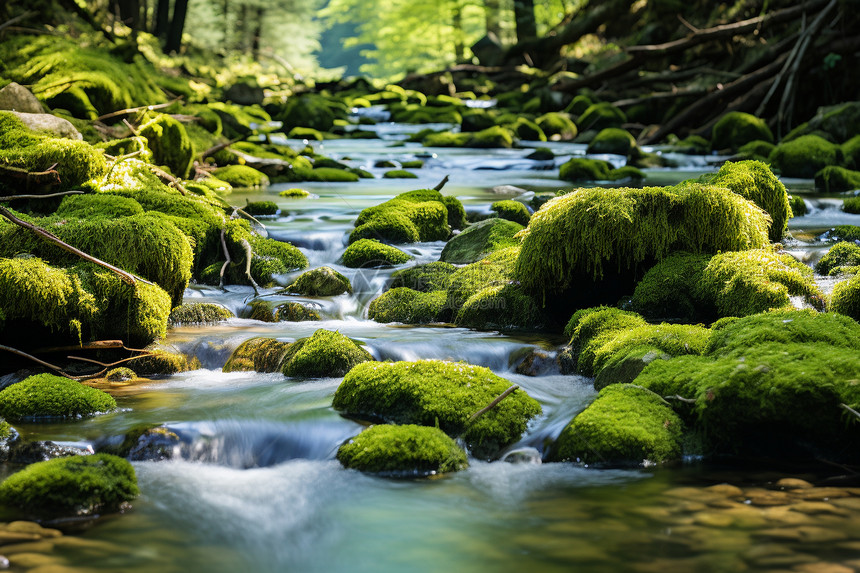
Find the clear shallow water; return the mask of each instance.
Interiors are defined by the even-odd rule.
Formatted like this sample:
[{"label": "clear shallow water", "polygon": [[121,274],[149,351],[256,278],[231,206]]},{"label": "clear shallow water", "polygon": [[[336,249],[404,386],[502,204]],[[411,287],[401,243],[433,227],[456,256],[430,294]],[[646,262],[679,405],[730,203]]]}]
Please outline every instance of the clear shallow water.
[{"label": "clear shallow water", "polygon": [[[104,436],[117,435],[138,424],[164,424],[182,438],[173,461],[135,463],[142,494],[127,514],[108,518],[79,535],[91,545],[54,549],[58,564],[87,570],[183,572],[380,571],[690,571],[789,570],[813,563],[860,569],[860,490],[788,495],[774,483],[798,470],[786,467],[752,474],[690,463],[678,468],[611,470],[539,463],[541,450],[595,395],[590,379],[555,374],[527,377],[513,373],[517,361],[534,348],[549,349],[559,341],[547,336],[507,335],[441,326],[380,325],[366,320],[366,304],[383,290],[393,270],[353,270],[337,264],[358,212],[407,190],[434,186],[447,174],[451,179],[442,192],[458,196],[470,211],[485,212],[493,201],[510,196],[492,192],[497,185],[514,185],[530,192],[564,188],[553,171],[528,169],[527,150],[430,150],[411,145],[397,147],[398,127],[389,127],[383,141],[327,141],[320,152],[371,170],[378,176],[386,170],[371,167],[377,159],[426,159],[418,180],[365,180],[352,184],[300,184],[315,195],[307,199],[283,199],[276,194],[290,184],[230,196],[235,203],[266,198],[278,202],[282,216],[265,222],[271,237],[295,242],[315,266],[329,265],[351,278],[356,294],[317,299],[263,292],[273,302],[296,300],[318,305],[323,322],[269,324],[238,318],[217,326],[175,328],[164,343],[198,357],[205,368],[118,391],[121,412],[72,423],[20,426],[26,438],[54,440],[86,447]],[[461,361],[488,367],[521,387],[540,402],[544,411],[506,458],[518,463],[474,461],[468,470],[438,479],[392,481],[345,470],[333,459],[337,446],[362,428],[331,410],[331,399],[341,379],[291,380],[279,374],[221,373],[220,367],[235,346],[253,336],[271,336],[288,342],[309,335],[318,328],[337,330],[359,341],[378,359],[411,360],[426,358]],[[814,238],[820,230],[860,219],[838,211],[838,200],[813,197],[808,182],[791,181],[788,187],[805,195],[816,210],[789,225],[797,239],[786,245],[799,258],[811,262],[828,246]],[[226,291],[193,285],[185,300],[220,302],[241,315],[254,293],[249,287],[231,287]],[[708,158],[695,158],[679,169],[650,171],[646,184],[670,184],[709,171]],[[408,246],[417,263],[438,260],[442,242]],[[583,146],[550,143],[561,161],[584,152]],[[706,488],[726,481],[741,487],[728,496]],[[789,496],[774,500],[761,491]],[[285,286],[297,273],[279,278]]]}]

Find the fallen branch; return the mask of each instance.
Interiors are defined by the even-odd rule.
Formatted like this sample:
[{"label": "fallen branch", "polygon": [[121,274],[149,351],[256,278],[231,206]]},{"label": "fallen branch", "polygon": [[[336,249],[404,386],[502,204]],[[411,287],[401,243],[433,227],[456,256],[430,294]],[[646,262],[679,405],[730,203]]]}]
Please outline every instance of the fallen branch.
[{"label": "fallen branch", "polygon": [[182,184],[180,179],[153,165],[148,165],[147,167],[164,182],[169,186],[175,188],[184,196],[188,194],[187,189]]},{"label": "fallen branch", "polygon": [[56,170],[56,163],[44,171],[38,172],[32,172],[17,167],[0,165],[0,177],[23,180],[28,188],[31,185],[54,186],[61,184],[60,174]]},{"label": "fallen branch", "polygon": [[448,181],[450,176],[446,175],[445,175],[443,179],[433,188],[436,191],[441,191],[442,189]]},{"label": "fallen branch", "polygon": [[151,356],[156,353],[147,352],[146,353],[126,358],[110,363],[105,363],[92,359],[81,357],[67,356],[67,359],[76,360],[95,364],[104,367],[104,370],[94,375],[87,375],[90,377],[96,377],[108,369],[124,363],[144,357]]},{"label": "fallen branch", "polygon": [[843,403],[840,403],[839,406],[841,408],[852,414],[858,418],[860,418],[860,412]]},{"label": "fallen branch", "polygon": [[123,115],[127,115],[142,111],[153,111],[153,110],[165,108],[182,99],[182,97],[180,96],[168,102],[159,104],[155,104],[147,106],[142,106],[120,110],[105,114],[97,117],[95,121],[100,121]]},{"label": "fallen branch", "polygon": [[66,373],[59,367],[42,360],[24,352],[9,346],[0,345],[0,350],[1,350],[20,356],[57,372],[63,376],[77,381],[79,378],[70,375]]},{"label": "fallen branch", "polygon": [[223,227],[220,232],[220,237],[221,243],[225,257],[225,261],[220,270],[219,289],[224,290],[224,278],[225,272],[231,262],[232,262],[228,247],[227,246],[225,237],[226,233]]},{"label": "fallen branch", "polygon": [[251,275],[251,262],[253,255],[253,250],[249,242],[244,238],[240,241],[245,251],[246,258],[245,263],[245,269],[244,273],[254,290],[256,296],[259,296],[259,287]]},{"label": "fallen branch", "polygon": [[245,140],[247,136],[241,136],[223,143],[218,144],[206,150],[197,156],[202,160],[228,147],[237,142]]},{"label": "fallen branch", "polygon": [[126,348],[121,340],[104,340],[100,341],[94,341],[77,345],[71,345],[52,347],[44,347],[31,351],[35,354],[46,353],[65,352],[75,350],[92,350],[115,349],[135,350]]},{"label": "fallen branch", "polygon": [[485,407],[473,414],[467,422],[467,426],[470,425],[487,412],[496,406],[505,398],[519,388],[517,384],[512,385]]},{"label": "fallen branch", "polygon": [[69,191],[41,195],[25,194],[9,196],[0,196],[0,202],[10,201],[20,199],[44,199],[77,194],[84,194],[84,191],[78,190],[71,190]]}]

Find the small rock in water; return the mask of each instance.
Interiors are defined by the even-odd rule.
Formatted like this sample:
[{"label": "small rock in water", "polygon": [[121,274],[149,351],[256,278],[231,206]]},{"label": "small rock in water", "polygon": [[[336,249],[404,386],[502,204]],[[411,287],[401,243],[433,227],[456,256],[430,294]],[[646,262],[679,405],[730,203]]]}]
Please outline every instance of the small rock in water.
[{"label": "small rock in water", "polygon": [[529,192],[525,189],[521,188],[511,185],[500,185],[494,187],[490,190],[493,194],[502,195],[508,195],[512,196],[519,195]]},{"label": "small rock in water", "polygon": [[7,569],[11,566],[10,565],[9,559],[4,556],[0,555],[0,569]]},{"label": "small rock in water", "polygon": [[776,484],[776,486],[782,489],[808,489],[813,487],[813,484],[807,481],[801,479],[793,478],[784,478],[779,480]]},{"label": "small rock in water", "polygon": [[540,453],[537,449],[530,447],[524,447],[509,452],[502,457],[502,461],[510,463],[521,464],[541,464],[542,462]]}]

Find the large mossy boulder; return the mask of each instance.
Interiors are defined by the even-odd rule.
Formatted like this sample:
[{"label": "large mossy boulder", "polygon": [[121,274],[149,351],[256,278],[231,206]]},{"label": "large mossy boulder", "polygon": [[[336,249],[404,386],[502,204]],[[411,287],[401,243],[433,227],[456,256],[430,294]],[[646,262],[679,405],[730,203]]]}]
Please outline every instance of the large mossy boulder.
[{"label": "large mossy boulder", "polygon": [[755,141],[774,142],[773,134],[764,120],[748,113],[734,111],[726,114],[714,125],[712,133],[712,148],[717,151],[726,149],[736,151],[746,144]]},{"label": "large mossy boulder", "polygon": [[349,236],[350,243],[367,238],[396,243],[446,240],[450,234],[452,228],[460,228],[463,222],[464,212],[462,205],[456,197],[447,197],[432,189],[425,189],[403,193],[386,202],[363,210],[356,219],[355,228]]},{"label": "large mossy boulder", "polygon": [[181,179],[188,178],[194,155],[193,145],[183,125],[171,116],[164,114],[157,114],[139,127],[138,135],[146,138],[148,147],[151,152],[154,164],[167,166],[172,174]]},{"label": "large mossy boulder", "polygon": [[201,303],[185,303],[171,310],[168,320],[169,326],[215,324],[235,317],[232,311],[219,304],[211,303]]},{"label": "large mossy boulder", "polygon": [[396,271],[392,275],[391,288],[403,287],[422,292],[428,292],[448,289],[452,274],[458,269],[452,264],[440,261],[418,265]]},{"label": "large mossy boulder", "polygon": [[370,427],[341,446],[337,453],[337,459],[347,468],[388,477],[406,478],[421,477],[458,471],[468,466],[466,454],[455,441],[438,428],[414,425],[376,425]]},{"label": "large mossy boulder", "polygon": [[233,187],[242,188],[254,188],[267,187],[270,183],[268,176],[258,170],[246,165],[229,165],[213,170],[213,175],[219,179],[228,183]]},{"label": "large mossy boulder", "polygon": [[222,368],[223,372],[251,371],[262,372],[278,372],[290,344],[266,337],[254,337],[243,342],[234,350]]},{"label": "large mossy boulder", "polygon": [[522,390],[515,391],[482,416],[472,420],[472,416],[489,404],[511,386],[508,381],[496,375],[486,368],[459,363],[449,363],[438,361],[420,361],[389,363],[363,363],[352,369],[345,377],[334,396],[333,407],[347,415],[369,420],[437,427],[452,437],[462,436],[474,456],[481,458],[494,458],[503,448],[516,442],[525,430],[529,420],[541,412],[541,406]]},{"label": "large mossy boulder", "polygon": [[323,266],[307,271],[298,277],[287,289],[288,291],[307,296],[334,296],[352,292],[352,287],[349,280],[342,274],[327,266]]},{"label": "large mossy boulder", "polygon": [[587,149],[587,154],[613,154],[626,156],[630,156],[637,148],[637,144],[635,139],[630,133],[623,129],[610,127],[601,130],[589,143]]},{"label": "large mossy boulder", "polygon": [[450,317],[450,310],[446,306],[447,293],[443,290],[438,290],[431,292],[423,292],[404,287],[394,287],[372,300],[368,308],[368,318],[377,322],[384,323],[397,322],[407,324],[422,324],[434,322],[446,322]]},{"label": "large mossy boulder", "polygon": [[853,242],[843,241],[832,246],[828,251],[815,265],[815,272],[822,275],[839,274],[845,267],[860,267],[860,245]]},{"label": "large mossy boulder", "polygon": [[596,399],[583,411],[576,416],[562,431],[552,449],[550,459],[557,461],[576,461],[591,465],[641,465],[645,463],[662,463],[680,460],[682,452],[681,441],[684,428],[683,422],[663,398],[653,392],[633,384],[616,384],[602,390]]},{"label": "large mossy boulder", "polygon": [[827,133],[837,142],[845,142],[860,133],[860,101],[838,103],[832,106],[821,107],[816,111],[816,115],[808,122],[808,130],[813,131],[821,131]]},{"label": "large mossy boulder", "polygon": [[631,189],[578,189],[549,201],[534,215],[525,231],[515,270],[515,277],[529,293],[542,297],[556,297],[547,304],[571,308],[581,308],[603,303],[614,303],[623,295],[632,291],[636,282],[646,270],[675,250],[682,249],[694,253],[710,253],[761,248],[768,244],[768,215],[756,205],[724,188],[689,182],[674,187]]},{"label": "large mossy boulder", "polygon": [[394,247],[387,245],[373,239],[361,239],[348,246],[342,256],[342,263],[349,268],[385,268],[405,263],[414,258],[410,255]]},{"label": "large mossy boulder", "polygon": [[576,123],[581,132],[588,130],[599,131],[606,128],[620,128],[627,120],[626,116],[623,111],[607,102],[601,102],[590,105],[579,117]]},{"label": "large mossy boulder", "polygon": [[0,391],[0,416],[11,421],[20,421],[38,419],[65,418],[80,418],[115,410],[117,405],[114,399],[108,394],[100,390],[86,386],[75,380],[50,374],[37,374],[29,377]]},{"label": "large mossy boulder", "polygon": [[481,330],[536,330],[545,325],[545,318],[539,303],[516,284],[508,283],[485,287],[468,297],[463,303],[456,315],[454,321],[456,325]]},{"label": "large mossy boulder", "polygon": [[817,135],[811,134],[802,136],[779,144],[771,153],[768,159],[774,169],[784,177],[810,178],[827,166],[841,164],[843,157],[840,147]]},{"label": "large mossy boulder", "polygon": [[337,332],[319,329],[310,337],[297,340],[288,347],[282,361],[281,372],[286,376],[303,378],[338,377],[342,376],[355,366],[364,362],[372,361],[373,357],[363,348],[351,339]]},{"label": "large mossy boulder", "polygon": [[474,224],[448,241],[442,251],[440,260],[447,263],[460,264],[473,263],[485,257],[490,253],[518,245],[520,241],[514,236],[525,228],[520,223],[502,218],[494,217]]},{"label": "large mossy boulder", "polygon": [[814,177],[816,189],[822,190],[826,193],[832,193],[846,191],[856,189],[860,189],[860,171],[853,171],[840,166],[830,165],[817,172]]},{"label": "large mossy boulder", "polygon": [[527,226],[531,216],[531,214],[525,204],[514,200],[501,200],[491,204],[490,209],[500,218],[518,223],[523,226]]},{"label": "large mossy boulder", "polygon": [[34,517],[74,517],[118,511],[139,494],[136,475],[132,466],[127,460],[107,454],[96,454],[85,456],[73,456],[35,463],[12,475],[0,484],[0,504]]},{"label": "large mossy boulder", "polygon": [[544,132],[547,138],[553,141],[564,141],[571,140],[576,137],[578,130],[576,125],[567,113],[556,112],[549,112],[537,118],[535,122]]},{"label": "large mossy boulder", "polygon": [[857,274],[850,278],[834,285],[831,299],[830,310],[837,313],[850,317],[860,322],[860,274]]}]

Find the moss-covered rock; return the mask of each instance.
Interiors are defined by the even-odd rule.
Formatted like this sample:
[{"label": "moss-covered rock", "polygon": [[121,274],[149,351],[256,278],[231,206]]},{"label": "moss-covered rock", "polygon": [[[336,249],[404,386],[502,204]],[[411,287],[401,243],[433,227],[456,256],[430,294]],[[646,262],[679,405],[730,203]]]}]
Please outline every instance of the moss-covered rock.
[{"label": "moss-covered rock", "polygon": [[644,179],[644,173],[637,168],[629,165],[614,170],[610,163],[603,160],[580,157],[574,157],[559,167],[559,179],[574,182],[605,181],[621,181],[626,179],[639,180]]},{"label": "moss-covered rock", "polygon": [[297,188],[293,188],[281,191],[277,194],[281,197],[288,198],[305,198],[311,195],[309,192],[303,189]]},{"label": "moss-covered rock", "polygon": [[815,265],[815,272],[824,275],[828,275],[840,267],[850,267],[860,265],[860,246],[852,242],[842,241],[832,246],[828,251]]},{"label": "moss-covered rock", "polygon": [[325,266],[307,271],[298,277],[287,289],[290,292],[307,296],[333,296],[352,292],[352,288],[348,278],[328,266]]},{"label": "moss-covered rock", "polygon": [[698,285],[701,281],[703,272],[711,257],[707,255],[693,255],[686,253],[676,253],[667,257],[648,270],[636,287],[631,302],[631,309],[649,319],[668,319],[694,322],[707,319],[715,313],[714,305],[705,306],[699,295]]},{"label": "moss-covered rock", "polygon": [[455,197],[446,197],[437,191],[428,189],[403,193],[386,202],[363,210],[355,221],[356,229],[350,234],[350,242],[365,238],[373,238],[384,241],[399,242],[434,241],[447,239],[452,228],[459,228],[462,224],[465,214],[461,203]]},{"label": "moss-covered rock", "polygon": [[854,101],[849,101],[830,106],[822,107],[817,110],[815,115],[809,122],[808,128],[812,131],[821,131],[826,133],[838,142],[844,142],[860,132],[860,102]]},{"label": "moss-covered rock", "polygon": [[628,156],[632,154],[637,148],[637,144],[635,139],[630,133],[623,129],[617,128],[604,128],[592,139],[587,148],[587,153],[592,154],[614,154]]},{"label": "moss-covered rock", "polygon": [[229,309],[221,305],[212,303],[184,303],[173,309],[168,318],[168,324],[172,326],[195,324],[212,324],[224,321],[235,316]]},{"label": "moss-covered rock", "polygon": [[50,374],[37,374],[0,391],[0,416],[8,420],[15,421],[50,418],[80,418],[115,410],[117,405],[114,399],[105,392],[83,385],[78,381]]},{"label": "moss-covered rock", "polygon": [[518,223],[523,226],[528,225],[531,215],[527,207],[521,202],[513,200],[502,200],[491,204],[490,209],[499,216],[497,217]]},{"label": "moss-covered rock", "polygon": [[55,213],[58,216],[65,218],[116,218],[137,215],[144,212],[143,208],[134,198],[103,194],[85,194],[81,195],[72,195],[64,197]]},{"label": "moss-covered rock", "polygon": [[279,369],[290,344],[282,342],[272,338],[262,337],[254,337],[243,342],[233,351],[222,369],[225,372],[247,371],[268,372],[277,372]]},{"label": "moss-covered rock", "polygon": [[524,228],[521,224],[501,218],[490,218],[472,225],[449,241],[445,246],[440,256],[440,261],[456,264],[473,263],[483,258],[489,253],[519,245],[519,240],[513,237]]},{"label": "moss-covered rock", "polygon": [[769,157],[769,161],[775,170],[785,177],[813,178],[819,171],[830,165],[838,165],[842,160],[842,153],[840,147],[817,135],[804,135],[790,141],[781,143],[773,150]]},{"label": "moss-covered rock", "polygon": [[228,165],[214,170],[213,175],[219,179],[225,181],[234,187],[247,188],[265,187],[269,185],[269,179],[265,174],[251,167],[244,165]]},{"label": "moss-covered rock", "polygon": [[578,461],[588,464],[611,465],[640,465],[644,462],[661,463],[679,460],[682,452],[681,441],[684,425],[668,403],[660,396],[639,386],[628,384],[617,384],[602,390],[595,401],[573,419],[560,435],[552,450],[551,459]]},{"label": "moss-covered rock", "polygon": [[175,176],[183,179],[188,177],[194,156],[194,149],[183,125],[171,116],[164,114],[157,114],[141,125],[137,134],[146,138],[148,147],[152,152],[153,162],[159,165],[166,165]]},{"label": "moss-covered rock", "polygon": [[860,197],[853,197],[844,200],[843,202],[842,209],[844,212],[854,214],[860,214]]},{"label": "moss-covered rock", "polygon": [[285,376],[306,378],[321,377],[338,377],[342,376],[355,366],[361,363],[374,360],[371,355],[354,341],[338,332],[334,332],[319,328],[311,337],[297,340],[287,348],[281,367],[281,371]]},{"label": "moss-covered rock", "polygon": [[381,268],[399,265],[412,260],[412,256],[396,248],[372,239],[361,239],[348,246],[342,256],[343,264],[350,268]]},{"label": "moss-covered rock", "polygon": [[288,130],[295,127],[312,128],[323,132],[330,131],[334,125],[334,120],[344,114],[336,113],[337,107],[331,101],[324,97],[316,94],[303,94],[303,95],[290,97],[285,105],[275,117],[284,123],[284,129]]},{"label": "moss-covered rock", "polygon": [[127,460],[107,454],[96,454],[88,456],[75,456],[34,463],[0,483],[0,504],[14,508],[29,515],[44,517],[64,516],[71,517],[117,511],[126,503],[134,499],[139,493],[136,476],[133,467]]},{"label": "moss-covered rock", "polygon": [[627,121],[626,115],[618,108],[607,102],[601,102],[590,105],[579,117],[576,123],[580,131],[592,130],[597,131],[607,128],[618,128]]},{"label": "moss-covered rock", "polygon": [[288,302],[276,306],[274,310],[274,319],[277,321],[297,322],[310,321],[317,321],[321,320],[320,314],[316,309],[304,304],[296,302]]},{"label": "moss-covered rock", "polygon": [[346,183],[357,182],[361,179],[360,175],[350,170],[326,167],[321,167],[307,170],[303,169],[295,169],[299,181],[323,182],[336,183]]},{"label": "moss-covered rock", "polygon": [[[275,276],[307,267],[308,261],[304,254],[293,245],[267,237],[263,237],[253,232],[247,221],[238,219],[227,222],[225,237],[231,256],[232,263],[227,266],[225,280],[230,284],[250,284],[245,273],[249,248],[251,253],[250,272],[254,280],[261,286],[268,286],[275,283]],[[222,263],[217,263],[202,273],[201,279],[208,284],[218,284]]]},{"label": "moss-covered rock", "polygon": [[824,235],[830,240],[845,241],[850,241],[855,242],[860,241],[860,226],[856,225],[840,225],[833,228]]},{"label": "moss-covered rock", "polygon": [[510,247],[495,251],[478,261],[461,268],[451,275],[450,283],[447,290],[446,304],[455,315],[468,299],[478,292],[490,287],[501,286],[513,282],[513,275],[514,265],[519,251],[519,247]]},{"label": "moss-covered rock", "polygon": [[543,131],[550,140],[557,141],[566,141],[571,140],[576,137],[578,130],[576,125],[567,113],[556,112],[549,112],[537,118],[535,122]]},{"label": "moss-covered rock", "polygon": [[809,208],[806,202],[802,196],[796,195],[789,195],[788,199],[792,214],[792,216],[797,217],[804,216],[809,212]]},{"label": "moss-covered rock", "polygon": [[504,392],[510,385],[508,381],[494,374],[486,368],[464,364],[435,361],[388,363],[366,363],[353,368],[345,377],[334,396],[333,407],[350,416],[393,423],[414,424],[437,427],[450,436],[462,436],[474,456],[481,458],[493,458],[503,448],[515,442],[523,433],[529,420],[541,412],[540,405],[521,390],[515,391],[482,416],[470,422],[471,417]]},{"label": "moss-covered rock", "polygon": [[770,155],[776,146],[772,143],[766,141],[756,140],[745,144],[738,149],[736,157],[745,160],[753,160],[767,162]]},{"label": "moss-covered rock", "polygon": [[280,210],[276,203],[271,201],[256,201],[252,202],[247,202],[243,209],[247,213],[253,216],[272,216],[277,215]]},{"label": "moss-covered rock", "polygon": [[437,290],[430,292],[423,292],[405,287],[393,287],[372,301],[368,308],[368,318],[377,322],[384,323],[397,322],[407,324],[421,324],[435,322],[446,322],[450,317],[450,311],[446,305],[447,293],[443,290]]},{"label": "moss-covered rock", "polygon": [[466,468],[468,464],[465,452],[454,441],[438,428],[412,425],[376,425],[369,428],[340,447],[337,453],[337,459],[347,468],[390,477],[422,477],[457,471]]},{"label": "moss-covered rock", "polygon": [[815,173],[815,188],[821,190],[827,193],[838,192],[856,189],[860,189],[860,171],[853,171],[840,166],[830,165]]},{"label": "moss-covered rock", "polygon": [[392,280],[390,288],[404,287],[421,292],[429,292],[448,289],[452,275],[458,268],[448,262],[436,261],[399,270],[392,273]]},{"label": "moss-covered rock", "polygon": [[537,123],[525,117],[517,117],[516,121],[505,126],[515,134],[518,139],[529,141],[534,141],[547,142],[547,136]]},{"label": "moss-covered rock", "polygon": [[457,313],[454,321],[456,325],[483,330],[536,330],[544,325],[545,318],[537,301],[524,292],[517,284],[508,283],[484,288],[467,298]]},{"label": "moss-covered rock", "polygon": [[414,173],[404,169],[398,169],[396,170],[391,170],[387,171],[383,174],[383,178],[390,179],[415,179],[419,177]]},{"label": "moss-covered rock", "polygon": [[412,243],[420,241],[420,235],[416,226],[407,216],[394,209],[378,212],[368,221],[358,226],[350,233],[349,238],[350,243],[363,239],[372,239],[394,243]]},{"label": "moss-covered rock", "polygon": [[201,367],[199,360],[195,357],[190,357],[184,354],[160,348],[149,348],[147,355],[142,355],[129,363],[139,375],[148,377],[153,376],[165,376],[197,369]]},{"label": "moss-covered rock", "polygon": [[856,135],[842,144],[841,149],[843,154],[843,158],[845,166],[851,169],[860,170],[860,135]]},{"label": "moss-covered rock", "polygon": [[774,137],[766,122],[762,119],[747,113],[735,111],[726,114],[714,125],[712,135],[712,146],[714,150],[722,150],[727,149],[735,151],[750,142],[758,140],[773,143]]},{"label": "moss-covered rock", "polygon": [[831,298],[830,310],[843,315],[848,316],[860,322],[860,273],[848,279],[839,282],[834,286]]}]

